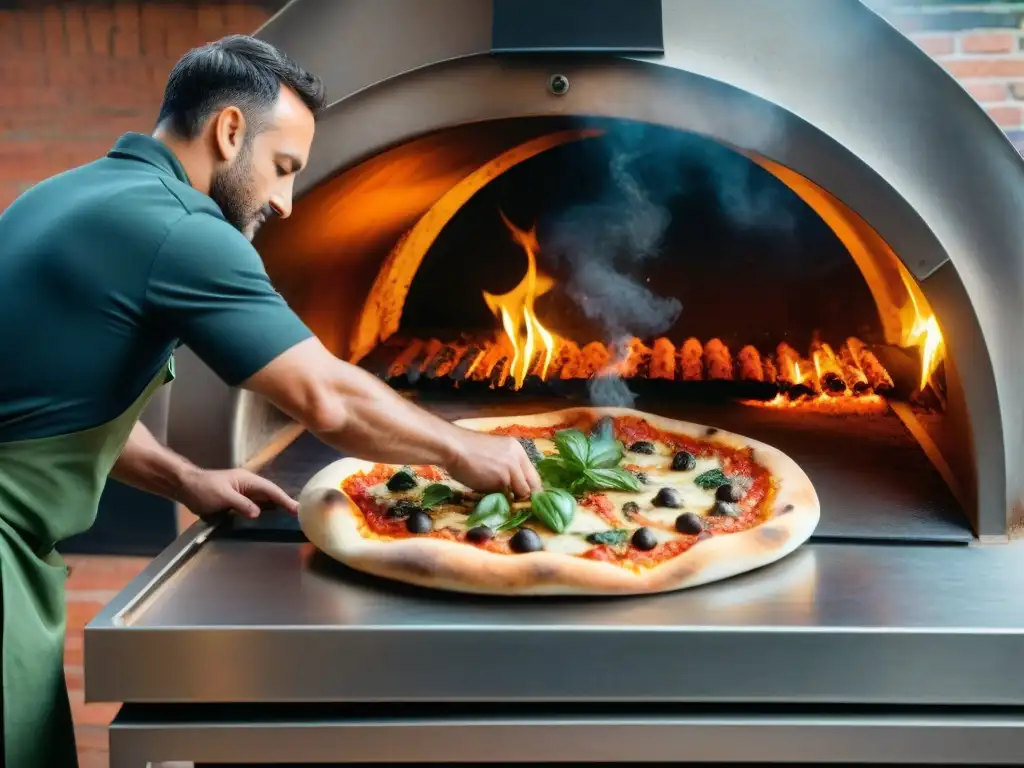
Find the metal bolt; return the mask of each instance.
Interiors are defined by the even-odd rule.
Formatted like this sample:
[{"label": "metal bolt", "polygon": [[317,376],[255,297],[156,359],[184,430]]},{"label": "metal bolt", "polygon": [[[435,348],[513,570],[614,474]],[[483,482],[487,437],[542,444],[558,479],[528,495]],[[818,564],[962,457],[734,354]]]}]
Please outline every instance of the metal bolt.
[{"label": "metal bolt", "polygon": [[569,88],[569,81],[566,76],[559,74],[555,74],[550,77],[549,82],[549,89],[552,94],[560,96],[565,94]]}]

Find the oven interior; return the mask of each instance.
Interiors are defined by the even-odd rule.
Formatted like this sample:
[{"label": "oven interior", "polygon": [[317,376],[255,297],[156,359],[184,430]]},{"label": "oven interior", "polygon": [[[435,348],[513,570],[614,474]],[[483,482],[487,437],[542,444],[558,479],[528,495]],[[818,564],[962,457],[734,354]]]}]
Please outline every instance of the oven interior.
[{"label": "oven interior", "polygon": [[626,406],[726,429],[775,445],[795,459],[813,480],[823,508],[816,539],[958,543],[972,540],[972,464],[964,433],[966,417],[953,361],[946,356],[940,326],[921,288],[890,248],[866,222],[825,189],[769,159],[701,135],[625,120],[523,117],[448,129],[387,150],[343,172],[298,200],[292,218],[270,224],[257,242],[277,287],[331,349],[449,419],[494,413],[526,413],[582,404]]}]

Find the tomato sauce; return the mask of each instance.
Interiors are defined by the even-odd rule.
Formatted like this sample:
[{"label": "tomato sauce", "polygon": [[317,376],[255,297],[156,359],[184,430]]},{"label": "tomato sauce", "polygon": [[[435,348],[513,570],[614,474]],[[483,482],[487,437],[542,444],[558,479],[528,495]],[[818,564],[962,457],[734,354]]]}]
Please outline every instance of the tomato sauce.
[{"label": "tomato sauce", "polygon": [[[770,505],[776,491],[770,472],[755,461],[751,448],[739,449],[718,443],[711,438],[700,439],[661,430],[640,417],[624,416],[614,419],[614,436],[627,445],[643,440],[664,443],[676,451],[687,451],[699,458],[717,458],[728,476],[742,476],[748,479],[748,490],[739,505],[741,513],[738,517],[710,516],[704,518],[705,532],[700,536],[680,536],[645,552],[630,546],[597,545],[579,557],[639,568],[652,567],[689,549],[703,536],[733,533],[750,528],[769,516]],[[346,479],[342,489],[355,501],[371,531],[377,535],[401,538],[412,536],[407,530],[403,519],[392,519],[387,516],[387,507],[376,500],[369,491],[371,487],[387,481],[396,469],[387,465],[376,465],[372,471],[358,473]],[[587,433],[593,428],[596,418],[582,414],[556,425],[539,427],[511,425],[494,429],[492,434],[534,439],[541,438],[552,439],[557,431],[575,428]],[[601,493],[587,495],[579,501],[580,506],[589,509],[613,526],[620,526],[622,521],[613,503]],[[510,554],[507,537],[496,537],[475,546],[496,553]],[[432,482],[442,482],[446,476],[442,470],[432,466],[415,466],[414,470],[419,476]],[[446,528],[422,535],[452,540],[463,540],[465,535]],[[633,519],[640,524],[654,525],[637,513]],[[624,464],[625,469],[635,471],[643,469],[638,465]]]}]

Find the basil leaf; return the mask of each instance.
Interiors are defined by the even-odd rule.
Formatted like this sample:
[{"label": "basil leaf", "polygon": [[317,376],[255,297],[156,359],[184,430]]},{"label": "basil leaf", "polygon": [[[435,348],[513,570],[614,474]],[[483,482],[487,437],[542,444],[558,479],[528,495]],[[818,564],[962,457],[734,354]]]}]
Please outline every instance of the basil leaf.
[{"label": "basil leaf", "polygon": [[498,525],[494,528],[495,532],[499,532],[518,528],[530,518],[532,514],[531,510],[525,509],[515,516]]},{"label": "basil leaf", "polygon": [[443,484],[436,483],[428,486],[424,491],[421,502],[421,505],[426,508],[430,508],[453,498],[453,492],[450,487]]},{"label": "basil leaf", "polygon": [[632,491],[642,490],[642,485],[638,478],[629,471],[619,467],[599,469],[587,469],[584,474],[587,479],[589,487],[594,490]]},{"label": "basil leaf", "polygon": [[589,448],[587,466],[592,469],[608,468],[617,466],[623,457],[624,450],[621,442],[613,439],[603,439],[595,440],[591,439]]},{"label": "basil leaf", "polygon": [[560,455],[572,465],[578,466],[581,470],[586,468],[589,454],[589,442],[586,436],[576,428],[558,431],[554,436],[554,441]]},{"label": "basil leaf", "polygon": [[562,533],[570,526],[576,511],[576,501],[569,492],[561,489],[553,489],[534,493],[531,498],[531,504],[533,513],[543,524],[556,533]]},{"label": "basil leaf", "polygon": [[545,458],[536,464],[537,470],[545,486],[551,488],[567,488],[579,475],[581,470],[570,466],[565,458],[559,456]]},{"label": "basil leaf", "polygon": [[591,544],[602,545],[600,544],[615,546],[624,544],[629,536],[629,531],[625,529],[614,529],[612,530],[602,531],[590,534],[586,536],[586,541]]},{"label": "basil leaf", "polygon": [[711,490],[723,485],[729,484],[729,479],[718,469],[711,469],[699,475],[694,479],[694,483],[703,490]]},{"label": "basil leaf", "polygon": [[506,521],[511,511],[511,507],[507,497],[501,493],[493,493],[485,496],[478,502],[473,512],[468,517],[465,524],[469,527],[475,527],[479,525],[486,525],[492,528]]},{"label": "basil leaf", "polygon": [[568,487],[569,493],[574,496],[582,496],[588,489],[590,484],[586,475],[579,475]]}]

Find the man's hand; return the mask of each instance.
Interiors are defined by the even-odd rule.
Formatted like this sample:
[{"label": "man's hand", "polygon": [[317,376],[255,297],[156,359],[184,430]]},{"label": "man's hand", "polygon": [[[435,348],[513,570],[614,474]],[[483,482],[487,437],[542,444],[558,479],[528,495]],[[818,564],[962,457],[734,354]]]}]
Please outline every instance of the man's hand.
[{"label": "man's hand", "polygon": [[272,502],[292,513],[297,512],[298,504],[274,484],[246,470],[236,469],[214,471],[202,470],[158,442],[140,421],[134,427],[124,448],[110,475],[120,481],[145,491],[159,495],[185,505],[195,515],[204,515],[221,511],[232,511],[247,517],[257,517],[261,511],[257,502]]},{"label": "man's hand", "polygon": [[490,435],[466,430],[459,444],[459,452],[447,468],[454,479],[472,489],[485,492],[510,490],[519,498],[529,497],[532,492],[541,490],[542,486],[540,477],[521,444],[513,438]]},{"label": "man's hand", "polygon": [[196,468],[184,476],[177,500],[195,514],[201,516],[223,511],[230,511],[248,518],[257,518],[262,510],[258,502],[271,502],[294,514],[298,509],[298,503],[276,485],[265,479],[244,469],[206,470]]}]

